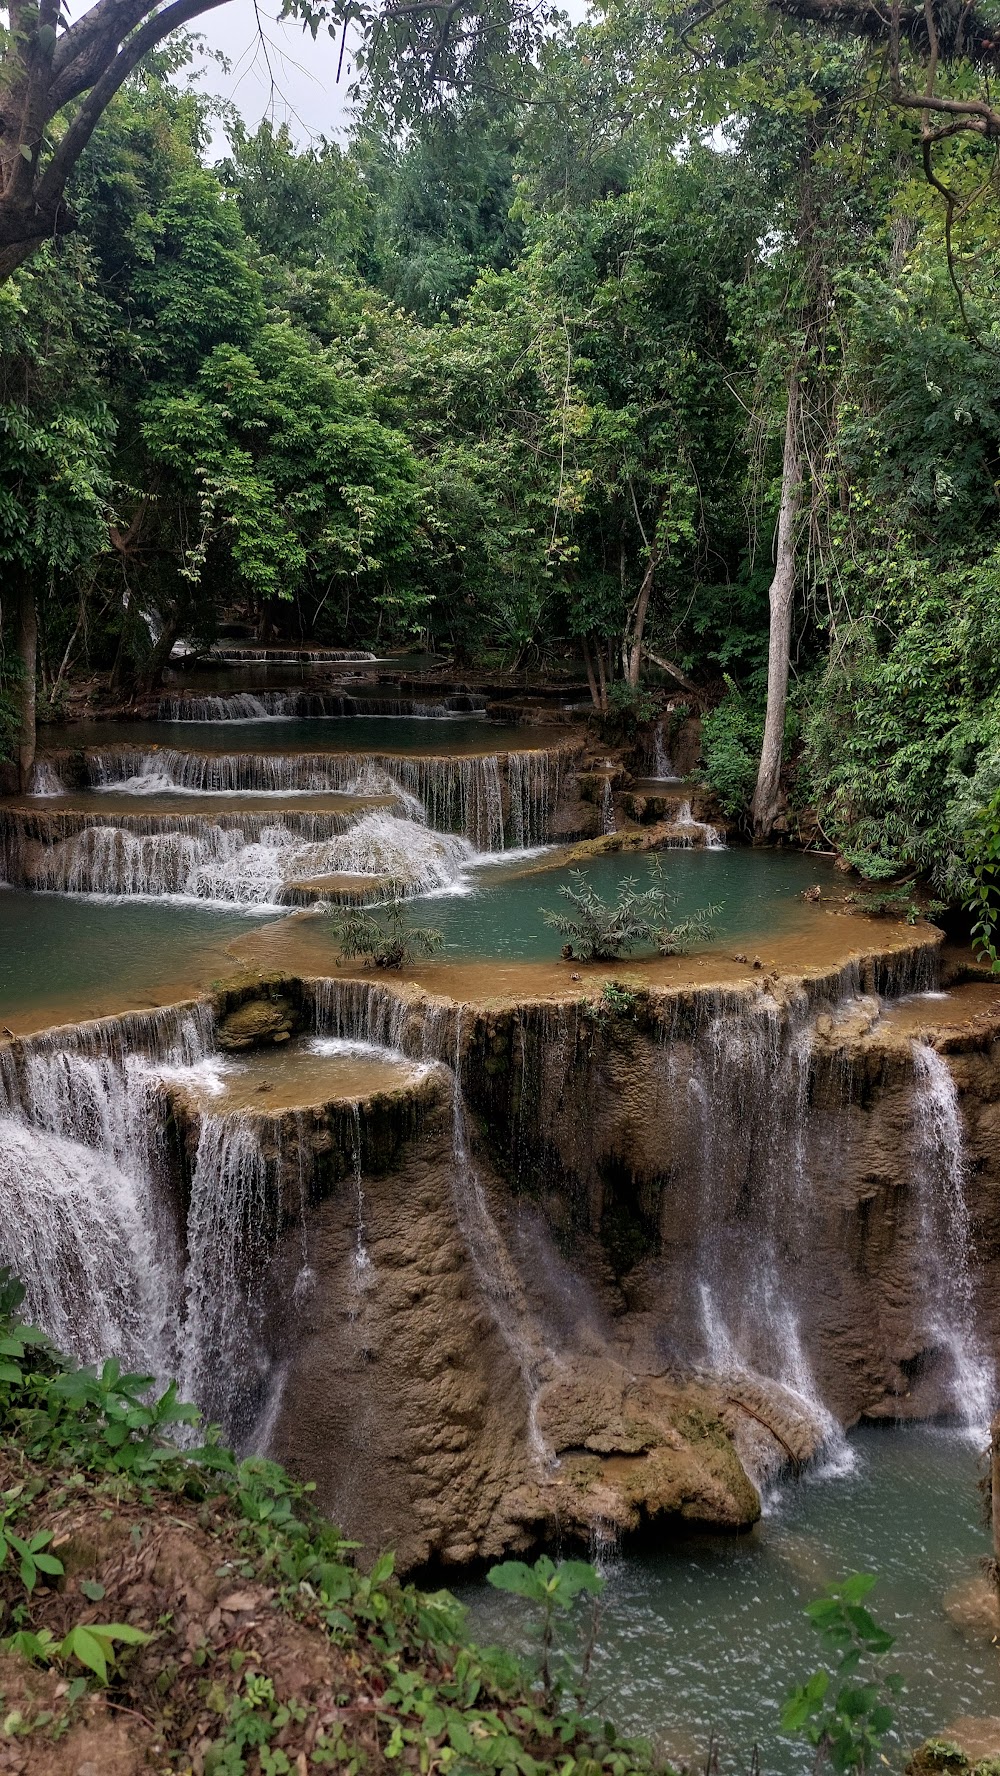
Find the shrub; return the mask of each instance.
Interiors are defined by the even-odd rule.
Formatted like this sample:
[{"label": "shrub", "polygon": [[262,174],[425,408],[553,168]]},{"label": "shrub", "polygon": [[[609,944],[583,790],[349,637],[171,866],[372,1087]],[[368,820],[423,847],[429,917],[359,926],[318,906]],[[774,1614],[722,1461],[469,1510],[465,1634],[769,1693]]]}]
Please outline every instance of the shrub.
[{"label": "shrub", "polygon": [[764,729],[764,703],[756,696],[747,697],[728,676],[726,695],[716,708],[702,717],[702,754],[704,779],[715,793],[724,812],[732,816],[742,813],[749,806],[756,780]]},{"label": "shrub", "polygon": [[[781,1716],[784,1730],[801,1733],[815,1750],[814,1771],[828,1760],[837,1772],[854,1772],[861,1776],[882,1759],[880,1745],[895,1721],[893,1701],[903,1689],[900,1675],[882,1672],[881,1661],[894,1644],[894,1638],[877,1624],[862,1602],[876,1583],[874,1575],[852,1574],[840,1584],[828,1585],[821,1597],[808,1605],[805,1612],[831,1652],[838,1655],[834,1671],[819,1669],[789,1696]],[[859,1675],[863,1665],[870,1667],[863,1679]]]},{"label": "shrub", "polygon": [[650,886],[642,892],[634,878],[623,879],[614,903],[606,902],[592,885],[585,871],[571,870],[571,882],[558,890],[571,907],[569,912],[542,910],[545,922],[567,939],[566,956],[583,960],[617,960],[640,945],[656,949],[662,956],[683,953],[692,943],[706,941],[712,934],[712,922],[721,909],[713,904],[676,923],[670,910],[676,898],[664,886],[661,860],[656,856],[649,860]]},{"label": "shrub", "polygon": [[428,956],[440,949],[443,943],[443,934],[435,928],[419,927],[410,925],[403,903],[397,894],[378,908],[350,908],[334,916],[334,928],[341,953],[341,961],[359,961],[366,967],[397,969],[409,964],[418,956]]}]

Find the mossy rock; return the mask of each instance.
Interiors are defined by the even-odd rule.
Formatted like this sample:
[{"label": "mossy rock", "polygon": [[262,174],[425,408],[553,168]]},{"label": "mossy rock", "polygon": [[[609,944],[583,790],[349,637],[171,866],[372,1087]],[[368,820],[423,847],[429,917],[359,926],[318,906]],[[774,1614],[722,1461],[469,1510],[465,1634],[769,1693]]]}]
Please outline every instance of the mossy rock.
[{"label": "mossy rock", "polygon": [[296,1027],[298,1019],[295,1007],[283,995],[264,998],[253,998],[246,1000],[223,1019],[217,1028],[216,1039],[219,1047],[227,1053],[286,1042]]}]

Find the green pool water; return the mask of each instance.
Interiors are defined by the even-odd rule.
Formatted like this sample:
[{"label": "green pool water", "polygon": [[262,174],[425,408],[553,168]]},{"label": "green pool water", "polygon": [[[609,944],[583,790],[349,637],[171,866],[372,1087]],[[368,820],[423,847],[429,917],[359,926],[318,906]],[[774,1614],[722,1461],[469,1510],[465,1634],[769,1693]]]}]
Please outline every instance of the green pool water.
[{"label": "green pool water", "polygon": [[104,902],[84,897],[22,892],[0,887],[0,1022],[37,1012],[80,1019],[165,998],[180,997],[233,968],[225,956],[225,944],[263,921],[260,914],[248,916],[197,904],[141,901]]},{"label": "green pool water", "polygon": [[[978,1558],[989,1551],[980,1515],[976,1448],[949,1431],[918,1427],[856,1431],[851,1439],[857,1465],[846,1478],[804,1478],[781,1489],[758,1528],[747,1537],[693,1539],[666,1552],[605,1559],[608,1580],[596,1666],[594,1706],[622,1727],[650,1736],[673,1757],[703,1768],[712,1731],[719,1737],[722,1770],[746,1770],[756,1742],[762,1772],[782,1776],[811,1770],[813,1753],[780,1733],[779,1718],[784,1695],[822,1663],[822,1642],[801,1612],[824,1585],[859,1570],[878,1574],[871,1609],[898,1642],[886,1667],[901,1672],[907,1687],[899,1705],[900,1733],[895,1752],[939,1732],[958,1716],[1000,1714],[1000,1651],[966,1639],[946,1619],[942,1600],[951,1587],[976,1573]],[[458,1588],[478,1639],[526,1650],[521,1606],[483,1583]]]},{"label": "green pool water", "polygon": [[[728,850],[671,850],[659,854],[668,891],[677,896],[674,909],[679,920],[711,904],[718,905],[713,941],[751,940],[769,933],[776,936],[816,916],[801,900],[802,889],[829,876],[829,865],[824,860],[741,848]],[[466,893],[429,896],[415,903],[414,918],[443,931],[446,957],[498,957],[514,961],[558,957],[563,939],[545,923],[543,912],[567,905],[559,889],[571,882],[568,867],[512,876],[510,866],[489,864],[469,872]],[[630,875],[644,888],[650,877],[646,856],[616,854],[594,859],[586,868],[587,879],[604,899],[613,901],[623,880]]]},{"label": "green pool water", "polygon": [[43,751],[71,748],[111,748],[117,745],[168,748],[183,752],[251,753],[261,754],[292,752],[371,753],[454,756],[538,749],[555,743],[566,735],[547,736],[536,729],[489,722],[480,716],[424,719],[384,716],[324,718],[194,722],[129,721],[85,722],[46,726],[40,740]]}]

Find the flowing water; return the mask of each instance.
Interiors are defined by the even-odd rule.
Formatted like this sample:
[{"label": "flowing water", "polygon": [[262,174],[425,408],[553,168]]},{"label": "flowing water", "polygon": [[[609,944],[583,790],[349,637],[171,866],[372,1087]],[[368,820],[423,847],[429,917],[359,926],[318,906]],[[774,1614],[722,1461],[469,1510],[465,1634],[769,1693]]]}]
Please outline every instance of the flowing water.
[{"label": "flowing water", "polygon": [[952,1388],[965,1424],[982,1440],[987,1431],[996,1392],[995,1370],[977,1335],[972,1267],[973,1245],[966,1196],[968,1164],[965,1156],[960,1107],[955,1082],[946,1062],[930,1045],[915,1041],[911,1044],[914,1064],[914,1124],[915,1167],[921,1236],[917,1274],[920,1282],[924,1328],[929,1338],[946,1349],[952,1372]]},{"label": "flowing water", "polygon": [[[663,1553],[619,1556],[609,1563],[595,1678],[595,1711],[654,1739],[665,1752],[700,1769],[706,1761],[711,1733],[719,1736],[721,1768],[733,1772],[747,1769],[756,1742],[764,1775],[792,1776],[811,1767],[809,1748],[782,1736],[778,1717],[785,1694],[823,1663],[821,1642],[801,1612],[825,1585],[858,1570],[880,1575],[871,1602],[875,1615],[898,1639],[888,1666],[903,1673],[907,1688],[899,1709],[902,1745],[912,1746],[961,1715],[1000,1715],[1000,1659],[997,1648],[967,1641],[946,1619],[942,1600],[955,1583],[975,1572],[987,1539],[981,1523],[975,1450],[960,1435],[935,1428],[856,1430],[849,1439],[855,1462],[848,1474],[787,1484],[773,1497],[760,1527],[747,1537],[690,1539]],[[482,1583],[457,1588],[471,1610],[472,1630],[485,1641],[523,1646],[523,1607]]]},{"label": "flowing water", "polygon": [[[812,1667],[798,1610],[823,1582],[861,1565],[876,1568],[913,1697],[908,1736],[944,1726],[950,1714],[1000,1711],[994,1653],[964,1644],[941,1616],[941,1593],[979,1554],[973,1454],[994,1397],[995,1377],[979,1331],[961,1108],[949,1063],[921,1039],[911,1043],[912,1148],[904,1243],[918,1274],[915,1339],[945,1359],[947,1397],[963,1429],[844,1433],[826,1404],[799,1278],[826,1133],[814,1100],[817,1022],[878,1014],[851,965],[830,997],[774,998],[767,986],[709,993],[692,1026],[665,1029],[648,1072],[648,1116],[662,1119],[662,1175],[690,1196],[692,1237],[671,1330],[682,1367],[780,1395],[785,1425],[801,1422],[824,1455],[804,1481],[771,1494],[763,1526],[749,1537],[683,1544],[664,1554],[616,1556],[597,1538],[610,1578],[598,1678],[618,1722],[652,1733],[676,1757],[703,1759],[713,1730],[735,1768],[760,1741],[763,1768],[782,1776],[803,1764],[775,1727],[781,1692]],[[234,971],[229,945],[297,901],[378,898],[389,881],[423,902],[415,917],[442,930],[444,963],[556,960],[562,938],[544,919],[566,905],[567,855],[547,849],[566,768],[565,734],[492,724],[464,693],[416,703],[396,687],[316,684],[310,662],[249,652],[232,676],[179,672],[157,723],[94,723],[46,733],[46,746],[72,752],[39,760],[34,797],[0,809],[0,866],[12,886],[0,893],[0,1022],[39,1023],[204,992]],[[297,1311],[311,1293],[312,1108],[343,1103],[341,1179],[354,1229],[348,1315],[360,1339],[381,1298],[368,1238],[361,1103],[374,1093],[418,1085],[432,1066],[451,1070],[451,1205],[480,1293],[521,1378],[535,1464],[550,1463],[534,1407],[561,1360],[541,1289],[528,1283],[477,1160],[461,1004],[337,975],[332,920],[305,917],[318,956],[312,1037],[238,1059],[216,1053],[210,1008],[168,1009],[0,1047],[0,1256],[25,1278],[31,1309],[62,1344],[90,1361],[110,1352],[180,1383],[245,1448],[268,1449],[291,1364]],[[673,848],[661,860],[678,921],[713,905],[714,942],[765,980],[771,941],[815,932],[822,913],[801,898],[825,866],[812,857],[730,849],[678,799]],[[570,1068],[580,1006],[548,1007],[537,1070]],[[605,898],[648,870],[645,857],[621,853],[591,858],[587,878]],[[520,1620],[494,1592],[468,1588],[479,1631],[514,1636]],[[549,1139],[526,1125],[528,1046],[522,1038],[521,1138]],[[609,780],[597,812],[605,832],[617,824]],[[659,734],[656,770],[672,774]]]},{"label": "flowing water", "polygon": [[[301,1106],[410,1086],[426,1072],[393,1053],[318,1038],[298,1054],[259,1055],[246,1062],[214,1054],[211,1011],[204,1005],[38,1037],[0,1051],[0,1258],[26,1285],[28,1314],[65,1350],[90,1363],[111,1354],[165,1383],[171,1378],[236,1445],[249,1447],[283,1361],[266,1324],[278,1285],[285,1182],[289,1170],[298,1172],[303,1271],[308,1265],[307,1201],[312,1165]],[[171,1114],[178,1095],[195,1106],[197,1137],[185,1207]]]}]

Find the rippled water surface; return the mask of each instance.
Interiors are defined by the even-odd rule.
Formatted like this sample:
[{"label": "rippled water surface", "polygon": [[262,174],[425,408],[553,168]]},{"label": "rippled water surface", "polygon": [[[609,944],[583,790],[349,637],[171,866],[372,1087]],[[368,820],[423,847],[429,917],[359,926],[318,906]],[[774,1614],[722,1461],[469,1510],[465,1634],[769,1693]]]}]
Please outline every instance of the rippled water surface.
[{"label": "rippled water surface", "polygon": [[[880,1575],[870,1603],[878,1619],[898,1638],[890,1664],[903,1673],[907,1687],[900,1709],[903,1740],[911,1745],[962,1715],[1000,1714],[1000,1656],[997,1649],[961,1637],[944,1616],[943,1597],[952,1586],[975,1573],[979,1557],[988,1552],[976,1484],[979,1471],[975,1446],[952,1431],[918,1427],[854,1432],[855,1469],[846,1478],[808,1479],[782,1488],[758,1529],[747,1537],[697,1539],[669,1553],[620,1557],[609,1564],[597,1678],[601,1709],[622,1726],[650,1735],[674,1756],[703,1765],[711,1731],[719,1735],[722,1768],[748,1768],[754,1742],[759,1746],[762,1770],[784,1776],[811,1768],[810,1751],[782,1737],[777,1726],[784,1694],[821,1663],[821,1641],[801,1611],[825,1584],[860,1569]],[[484,1584],[460,1589],[479,1639],[518,1645],[521,1607]]]},{"label": "rippled water surface", "polygon": [[233,972],[224,947],[232,937],[245,935],[252,916],[197,904],[138,901],[105,902],[83,897],[23,892],[0,887],[0,1020],[38,1012],[38,1021],[103,1015],[126,1005],[140,1006],[186,995],[210,983],[213,976]]},{"label": "rippled water surface", "polygon": [[[820,859],[746,849],[707,850],[676,849],[658,854],[666,889],[676,897],[672,909],[678,921],[713,905],[719,909],[711,918],[716,941],[763,939],[761,934],[777,935],[815,915],[801,900],[802,891],[818,879],[828,883],[828,866]],[[572,883],[568,867],[514,873],[517,864],[488,865],[470,872],[464,882],[465,894],[420,901],[420,921],[443,931],[445,956],[526,959],[558,958],[563,938],[545,922],[544,911],[560,912],[568,907],[560,889]],[[607,902],[613,902],[625,877],[633,877],[641,890],[650,885],[650,860],[642,855],[619,853],[592,858],[584,867],[588,882]]]}]

